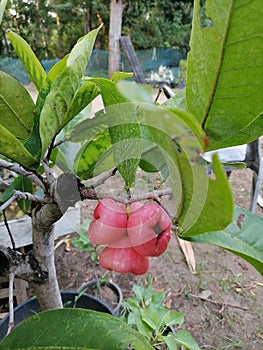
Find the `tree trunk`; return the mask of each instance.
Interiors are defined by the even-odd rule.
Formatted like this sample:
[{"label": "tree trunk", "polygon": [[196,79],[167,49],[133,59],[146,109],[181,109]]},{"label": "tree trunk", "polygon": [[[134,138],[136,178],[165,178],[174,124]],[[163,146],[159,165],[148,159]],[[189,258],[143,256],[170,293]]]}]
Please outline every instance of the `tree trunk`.
[{"label": "tree trunk", "polygon": [[54,233],[53,224],[61,218],[62,214],[60,209],[57,204],[45,204],[41,209],[35,208],[32,213],[32,228],[33,250],[33,254],[41,270],[45,272],[47,277],[45,283],[31,282],[30,284],[34,291],[35,295],[37,295],[41,310],[57,309],[62,307],[62,303],[59,286],[57,281],[54,257]]},{"label": "tree trunk", "polygon": [[119,41],[121,34],[122,23],[122,19],[123,5],[121,0],[111,0],[110,15],[109,39],[109,53],[108,72],[109,78],[115,72],[120,70],[120,46]]}]

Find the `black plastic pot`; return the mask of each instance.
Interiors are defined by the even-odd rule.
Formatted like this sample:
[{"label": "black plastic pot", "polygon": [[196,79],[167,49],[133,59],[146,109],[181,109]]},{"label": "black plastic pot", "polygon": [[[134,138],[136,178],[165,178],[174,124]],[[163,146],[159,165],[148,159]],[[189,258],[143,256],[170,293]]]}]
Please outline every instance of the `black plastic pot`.
[{"label": "black plastic pot", "polygon": [[[71,291],[62,291],[61,294],[63,303],[67,307],[72,307],[88,309],[106,313],[114,315],[113,311],[107,304],[95,297],[91,295],[85,293],[80,296],[75,303],[75,298],[79,296],[79,292]],[[40,306],[39,308],[38,298],[34,297],[19,305],[14,309],[14,323],[16,327],[20,323],[36,313],[40,312]],[[0,321],[0,341],[6,336],[8,328],[9,320],[9,314]]]},{"label": "black plastic pot", "polygon": [[120,287],[115,283],[111,281],[106,281],[100,282],[95,279],[94,279],[82,285],[78,290],[78,292],[86,292],[89,294],[96,289],[105,287],[105,286],[112,290],[116,297],[116,300],[111,301],[114,306],[113,307],[112,306],[114,315],[118,316],[119,314],[120,309],[122,305],[123,299],[123,295]]}]

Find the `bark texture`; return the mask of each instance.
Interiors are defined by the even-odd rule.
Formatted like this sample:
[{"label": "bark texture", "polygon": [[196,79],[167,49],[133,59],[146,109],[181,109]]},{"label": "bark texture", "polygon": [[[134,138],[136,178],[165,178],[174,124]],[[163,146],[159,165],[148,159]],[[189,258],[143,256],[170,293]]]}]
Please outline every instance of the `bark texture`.
[{"label": "bark texture", "polygon": [[123,5],[121,0],[111,0],[110,11],[110,16],[109,39],[109,65],[108,72],[109,78],[115,72],[120,70],[120,45],[119,40],[121,36],[122,23],[122,19]]}]

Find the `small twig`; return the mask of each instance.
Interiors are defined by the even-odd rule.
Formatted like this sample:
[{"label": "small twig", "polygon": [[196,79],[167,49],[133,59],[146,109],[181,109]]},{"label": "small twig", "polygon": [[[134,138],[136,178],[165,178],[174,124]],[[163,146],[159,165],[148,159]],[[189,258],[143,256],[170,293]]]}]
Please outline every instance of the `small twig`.
[{"label": "small twig", "polygon": [[11,231],[9,227],[6,215],[5,210],[3,210],[4,222],[5,225],[8,232],[9,236],[12,246],[13,250],[16,250],[15,243],[15,242],[12,235]]},{"label": "small twig", "polygon": [[11,332],[14,327],[14,312],[13,297],[13,293],[14,283],[15,273],[12,271],[9,276],[9,323],[7,333],[7,335]]},{"label": "small twig", "polygon": [[64,140],[61,140],[56,143],[54,143],[53,148],[53,149],[59,146],[68,140],[66,139],[62,139]]},{"label": "small twig", "polygon": [[54,180],[55,179],[53,174],[52,173],[52,172],[48,165],[48,161],[44,160],[43,160],[42,164],[47,177],[47,180],[50,185]]},{"label": "small twig", "polygon": [[41,179],[35,174],[32,172],[27,171],[21,166],[15,165],[11,163],[4,160],[0,159],[0,167],[2,167],[9,170],[21,175],[29,179],[37,185],[44,189],[45,189],[45,186]]},{"label": "small twig", "polygon": [[249,309],[248,307],[244,307],[240,305],[224,302],[212,300],[213,299],[204,298],[200,295],[190,294],[187,295],[194,298],[202,299],[201,300],[210,302],[211,303],[223,306],[227,306],[235,308],[238,308],[243,310],[247,310]]},{"label": "small twig", "polygon": [[84,187],[80,189],[81,197],[82,200],[86,199],[97,200],[105,198],[110,198],[118,202],[122,203],[126,205],[130,204],[134,202],[152,199],[153,200],[160,201],[160,197],[172,194],[172,192],[170,188],[165,189],[161,190],[154,190],[150,192],[139,195],[124,196],[112,194],[110,193],[105,193],[101,191],[97,191],[93,188],[90,188]]},{"label": "small twig", "polygon": [[170,195],[172,192],[170,188],[166,188],[168,189],[160,190],[154,190],[150,192],[141,194],[142,195],[132,195],[127,198],[123,196],[116,195],[108,193],[103,193],[98,191],[97,194],[99,198],[103,198],[107,197],[116,200],[116,201],[127,205],[135,202],[152,199],[150,200],[156,200],[159,204],[160,200],[160,197],[167,195]]},{"label": "small twig", "polygon": [[95,182],[94,183],[92,187],[95,188],[105,183],[106,179],[107,180],[116,174],[117,170],[117,168],[114,168],[104,174],[102,177]]},{"label": "small twig", "polygon": [[8,199],[5,203],[0,206],[0,212],[4,210],[14,201],[18,199],[29,200],[36,202],[46,204],[46,203],[50,203],[53,201],[50,199],[45,197],[45,198],[35,195],[32,194],[28,192],[23,192],[15,190],[14,191],[14,195]]}]

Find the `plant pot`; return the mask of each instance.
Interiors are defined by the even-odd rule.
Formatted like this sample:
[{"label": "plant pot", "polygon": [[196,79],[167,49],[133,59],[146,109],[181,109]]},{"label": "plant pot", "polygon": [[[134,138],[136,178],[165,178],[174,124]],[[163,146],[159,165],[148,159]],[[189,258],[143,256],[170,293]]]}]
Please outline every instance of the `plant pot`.
[{"label": "plant pot", "polygon": [[[114,315],[118,317],[120,309],[121,306],[123,301],[123,297],[121,289],[117,284],[111,281],[107,281],[99,282],[98,280],[94,279],[82,285],[78,290],[78,292],[83,292],[83,291],[93,295],[95,294],[95,297],[99,297],[100,299],[105,301],[113,310]],[[106,289],[110,290],[111,293],[107,293]],[[100,294],[100,290],[101,288],[101,292]]]},{"label": "plant pot", "polygon": [[[91,295],[85,293],[80,296],[75,303],[75,297],[79,296],[79,292],[73,291],[61,291],[62,300],[63,304],[67,304],[67,307],[72,307],[88,309],[106,313],[114,315],[113,311],[107,304],[95,297]],[[40,309],[37,297],[34,297],[17,306],[14,310],[14,322],[15,326],[16,326],[28,318],[36,313],[40,312]],[[9,314],[0,321],[0,341],[6,336],[8,328],[9,320]]]}]

